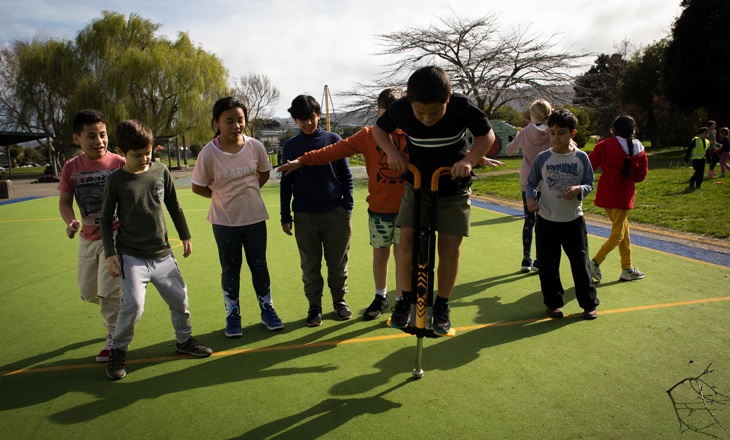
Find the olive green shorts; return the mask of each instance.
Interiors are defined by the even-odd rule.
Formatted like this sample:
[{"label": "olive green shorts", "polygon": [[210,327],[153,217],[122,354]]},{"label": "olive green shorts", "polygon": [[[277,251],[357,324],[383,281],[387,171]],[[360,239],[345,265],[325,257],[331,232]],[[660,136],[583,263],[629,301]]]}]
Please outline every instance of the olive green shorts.
[{"label": "olive green shorts", "polygon": [[[436,220],[436,232],[465,237],[469,236],[470,216],[470,188],[465,188],[462,194],[443,196],[438,196]],[[405,192],[396,223],[397,226],[411,228],[413,227],[413,208],[415,197],[415,192],[412,185],[407,184]],[[429,192],[422,189],[420,211],[421,227],[425,227],[430,218],[432,206],[428,196]]]}]

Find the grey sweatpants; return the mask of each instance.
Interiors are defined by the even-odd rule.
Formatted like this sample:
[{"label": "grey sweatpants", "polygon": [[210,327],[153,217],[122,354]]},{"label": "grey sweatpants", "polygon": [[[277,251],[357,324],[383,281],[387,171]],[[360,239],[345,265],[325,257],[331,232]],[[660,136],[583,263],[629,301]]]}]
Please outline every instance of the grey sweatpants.
[{"label": "grey sweatpants", "polygon": [[122,294],[121,305],[112,339],[112,349],[126,351],[133,338],[135,326],[139,321],[143,312],[147,286],[150,282],[154,285],[169,308],[176,337],[178,343],[183,343],[190,337],[192,332],[188,307],[187,287],[183,279],[174,256],[170,254],[164,257],[155,259],[142,259],[127,255],[119,255],[122,272],[121,286]]}]

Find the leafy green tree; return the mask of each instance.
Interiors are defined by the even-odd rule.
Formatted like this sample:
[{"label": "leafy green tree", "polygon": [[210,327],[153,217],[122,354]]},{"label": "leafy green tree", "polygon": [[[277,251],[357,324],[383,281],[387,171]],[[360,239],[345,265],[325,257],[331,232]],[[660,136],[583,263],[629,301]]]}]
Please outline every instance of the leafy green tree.
[{"label": "leafy green tree", "polygon": [[592,121],[590,111],[583,108],[571,106],[566,106],[565,108],[573,113],[578,120],[578,124],[576,128],[577,133],[574,139],[579,148],[583,148],[592,134],[595,133],[595,122]]},{"label": "leafy green tree", "polygon": [[76,60],[73,43],[69,41],[59,41],[40,36],[28,42],[16,41],[8,46],[3,47],[0,66],[3,85],[2,98],[2,116],[6,124],[18,129],[34,132],[47,132],[56,146],[52,155],[54,172],[58,171],[58,155],[63,146],[71,143],[71,122],[68,115],[70,103],[83,72]]},{"label": "leafy green tree", "polygon": [[94,20],[81,31],[76,39],[80,59],[89,75],[78,96],[78,108],[90,106],[103,109],[112,123],[131,117],[142,120],[149,125],[156,135],[189,135],[192,139],[202,142],[210,138],[210,109],[214,101],[225,93],[228,74],[220,59],[193,44],[186,33],[181,32],[175,41],[155,35],[160,26],[132,13],[128,18],[119,13],[104,11],[101,18]]},{"label": "leafy green tree", "polygon": [[11,145],[7,147],[7,153],[10,158],[10,168],[18,168],[19,164],[24,158],[24,152],[23,148],[17,145]]},{"label": "leafy green tree", "polygon": [[730,94],[730,61],[727,56],[730,51],[730,31],[728,27],[728,17],[730,17],[730,2],[717,0],[682,0],[681,5],[684,9],[674,24],[672,31],[672,38],[666,49],[665,75],[667,96],[677,110],[687,113],[700,108],[706,109],[712,119],[716,119],[720,123],[730,124],[730,106],[727,101]]},{"label": "leafy green tree", "polygon": [[595,123],[595,128],[600,136],[608,136],[610,127],[613,120],[621,111],[621,103],[617,92],[620,79],[626,66],[626,61],[622,53],[615,53],[610,55],[606,54],[599,55],[589,70],[575,79],[575,96],[573,101],[574,105],[590,110],[592,119]]},{"label": "leafy green tree", "polygon": [[513,107],[509,105],[504,105],[497,109],[489,115],[488,115],[490,119],[496,119],[501,120],[508,123],[513,126],[518,127],[522,127],[526,125],[529,121],[526,117],[525,112],[520,112]]},{"label": "leafy green tree", "polygon": [[634,117],[641,132],[639,137],[651,139],[652,146],[659,147],[663,144],[660,126],[661,122],[667,123],[668,121],[660,121],[656,109],[661,107],[660,103],[664,98],[663,72],[664,68],[664,56],[668,40],[664,39],[653,43],[634,54],[627,62],[618,83],[618,93],[626,111]]}]

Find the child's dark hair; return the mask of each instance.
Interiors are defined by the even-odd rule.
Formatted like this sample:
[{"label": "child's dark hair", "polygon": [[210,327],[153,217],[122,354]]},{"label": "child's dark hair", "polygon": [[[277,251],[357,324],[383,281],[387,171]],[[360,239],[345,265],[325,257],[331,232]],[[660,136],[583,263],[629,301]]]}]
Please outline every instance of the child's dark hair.
[{"label": "child's dark hair", "polygon": [[392,103],[401,98],[405,95],[402,89],[398,88],[385,88],[379,95],[377,99],[377,106],[383,109],[387,109]]},{"label": "child's dark hair", "polygon": [[726,137],[730,135],[730,129],[729,131],[728,127],[723,127],[719,129],[719,131],[720,135],[725,136],[727,136]]},{"label": "child's dark hair", "polygon": [[634,155],[634,141],[636,129],[636,123],[633,117],[629,115],[620,115],[612,122],[612,128],[614,136],[619,136],[627,140],[628,155],[624,160],[622,174],[627,177],[631,176],[631,170],[632,166],[630,158]]},{"label": "child's dark hair", "polygon": [[446,103],[452,94],[451,89],[450,79],[448,75],[442,68],[435,66],[426,66],[415,71],[408,80],[407,85],[407,97],[411,103],[416,102],[424,104]]},{"label": "child's dark hair", "polygon": [[703,126],[697,130],[697,135],[699,135],[705,133],[709,133],[710,131],[709,127]]},{"label": "child's dark hair", "polygon": [[130,119],[120,122],[116,127],[115,133],[116,147],[126,154],[128,151],[145,149],[154,144],[154,136],[150,128],[139,120]]},{"label": "child's dark hair", "polygon": [[547,123],[548,127],[552,127],[556,126],[560,128],[567,128],[571,130],[575,130],[578,122],[577,119],[573,113],[569,111],[564,109],[560,109],[552,112],[548,118]]},{"label": "child's dark hair", "polygon": [[312,114],[321,115],[321,107],[314,97],[307,95],[299,95],[292,101],[291,106],[287,111],[288,111],[293,119],[305,120],[311,117]]},{"label": "child's dark hair", "polygon": [[215,123],[220,117],[223,112],[236,108],[242,108],[244,115],[244,120],[247,125],[248,121],[248,110],[243,102],[232,96],[230,96],[217,100],[213,107],[212,114],[211,126],[216,135],[217,136],[221,134],[220,129],[216,128]]},{"label": "child's dark hair", "polygon": [[106,124],[106,120],[102,112],[98,110],[92,109],[83,109],[77,113],[73,121],[73,133],[79,135],[84,130],[84,126],[88,124],[95,124],[100,122]]},{"label": "child's dark hair", "polygon": [[716,121],[712,120],[707,120],[704,125],[705,126],[709,128],[710,127],[714,125],[716,125]]}]

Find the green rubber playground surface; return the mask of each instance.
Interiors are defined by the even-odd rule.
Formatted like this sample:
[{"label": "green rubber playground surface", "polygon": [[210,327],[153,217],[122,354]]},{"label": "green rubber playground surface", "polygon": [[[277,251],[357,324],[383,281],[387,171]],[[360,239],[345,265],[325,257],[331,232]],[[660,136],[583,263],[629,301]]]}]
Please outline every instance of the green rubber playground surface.
[{"label": "green rubber playground surface", "polygon": [[[634,246],[634,263],[647,274],[644,280],[621,284],[617,250],[602,265],[604,281],[597,288],[601,303],[596,321],[580,320],[567,258],[563,257],[562,278],[568,297],[565,320],[546,319],[537,275],[519,273],[522,219],[473,208],[471,235],[462,244],[461,269],[451,303],[455,338],[424,339],[423,379],[411,379],[416,356],[416,338],[384,325],[389,313],[372,322],[360,318],[373,297],[371,249],[368,244],[365,181],[356,183],[348,301],[354,315],[350,321],[336,321],[332,309],[326,306],[322,327],[306,328],[307,302],[303,296],[296,241],[279,230],[278,185],[267,185],[263,191],[271,219],[268,223],[268,259],[275,307],[286,327],[282,332],[269,332],[260,322],[247,268],[243,268],[241,297],[244,337],[230,340],[222,334],[225,320],[216,247],[206,218],[208,200],[181,189],[178,193],[193,236],[193,255],[178,262],[188,285],[194,336],[216,352],[210,358],[196,359],[176,354],[169,314],[153,286],[148,289],[146,308],[127,356],[127,377],[114,383],[106,378],[104,365],[93,362],[105,335],[97,306],[81,302],[76,287],[76,241],[66,238],[55,196],[0,206],[0,426],[6,439],[371,439],[375,438],[504,439],[679,439],[730,438],[730,398],[714,395],[715,401],[702,401],[686,382],[673,390],[672,400],[666,391],[680,380],[699,375],[712,363],[703,391],[708,399],[716,391],[730,396],[730,287],[730,269]],[[589,236],[591,250],[597,249],[604,239]],[[389,288],[395,286],[392,264]]]}]

